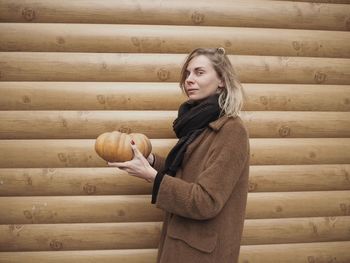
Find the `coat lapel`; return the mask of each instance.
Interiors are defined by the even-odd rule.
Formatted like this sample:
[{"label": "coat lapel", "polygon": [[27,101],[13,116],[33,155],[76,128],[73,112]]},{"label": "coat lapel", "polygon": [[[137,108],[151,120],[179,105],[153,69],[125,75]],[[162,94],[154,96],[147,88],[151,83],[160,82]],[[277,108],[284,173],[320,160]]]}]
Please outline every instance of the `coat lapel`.
[{"label": "coat lapel", "polygon": [[[210,129],[206,129],[189,145],[188,146],[184,155],[183,165],[186,163],[192,153],[200,143],[207,134],[211,132]],[[213,130],[217,132],[218,131],[219,131],[224,124],[225,124],[229,117],[225,116],[222,117],[212,122],[210,122],[208,126]]]}]

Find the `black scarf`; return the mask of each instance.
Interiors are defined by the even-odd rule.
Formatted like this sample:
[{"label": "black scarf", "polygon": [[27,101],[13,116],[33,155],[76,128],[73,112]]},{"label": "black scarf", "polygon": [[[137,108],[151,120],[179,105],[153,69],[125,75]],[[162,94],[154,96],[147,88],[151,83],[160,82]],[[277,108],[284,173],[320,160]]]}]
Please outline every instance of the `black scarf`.
[{"label": "black scarf", "polygon": [[165,165],[163,170],[157,173],[153,187],[152,194],[152,199],[151,203],[155,204],[160,184],[165,174],[172,176],[175,176],[178,169],[181,165],[188,145],[194,141],[196,137],[204,131],[210,122],[217,120],[221,115],[221,109],[218,102],[219,94],[215,94],[199,101],[195,101],[189,100],[179,106],[178,116],[173,123],[173,128],[176,134],[179,139],[176,145],[170,151],[165,161]]},{"label": "black scarf", "polygon": [[162,172],[174,176],[181,164],[188,145],[193,142],[196,137],[203,132],[210,122],[217,120],[220,116],[220,112],[221,110],[218,102],[219,94],[215,94],[200,101],[193,101],[191,100],[187,101],[181,105],[178,111],[178,118],[173,123],[173,129],[179,139],[176,145],[170,151],[165,161],[165,166]]}]

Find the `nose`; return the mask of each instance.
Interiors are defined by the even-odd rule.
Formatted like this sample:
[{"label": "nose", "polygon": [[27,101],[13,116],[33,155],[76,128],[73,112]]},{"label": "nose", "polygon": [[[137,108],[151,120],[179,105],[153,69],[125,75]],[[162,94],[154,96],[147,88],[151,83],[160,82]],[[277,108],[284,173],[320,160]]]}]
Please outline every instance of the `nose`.
[{"label": "nose", "polygon": [[193,83],[193,80],[192,73],[189,73],[186,78],[186,82],[189,83]]}]

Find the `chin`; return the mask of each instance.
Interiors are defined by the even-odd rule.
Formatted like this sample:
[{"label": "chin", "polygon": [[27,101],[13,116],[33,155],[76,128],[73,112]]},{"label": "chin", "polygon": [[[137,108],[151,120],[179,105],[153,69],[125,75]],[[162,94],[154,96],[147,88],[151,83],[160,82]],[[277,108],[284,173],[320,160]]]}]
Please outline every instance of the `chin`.
[{"label": "chin", "polygon": [[198,101],[202,100],[206,98],[206,96],[201,96],[191,95],[187,97],[189,98],[189,99],[194,101]]},{"label": "chin", "polygon": [[194,101],[201,100],[199,99],[194,96],[190,96],[188,97],[189,99],[190,100]]}]

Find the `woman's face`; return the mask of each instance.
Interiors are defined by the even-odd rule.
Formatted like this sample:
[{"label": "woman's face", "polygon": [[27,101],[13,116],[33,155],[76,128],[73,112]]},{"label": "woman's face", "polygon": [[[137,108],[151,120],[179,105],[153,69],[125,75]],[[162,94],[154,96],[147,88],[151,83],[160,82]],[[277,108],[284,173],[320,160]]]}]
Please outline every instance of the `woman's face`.
[{"label": "woman's face", "polygon": [[185,91],[189,99],[194,100],[199,100],[204,99],[211,95],[212,95],[218,91],[218,86],[222,87],[223,83],[218,76],[216,72],[209,59],[204,55],[200,55],[193,58],[189,63],[186,70]]}]

